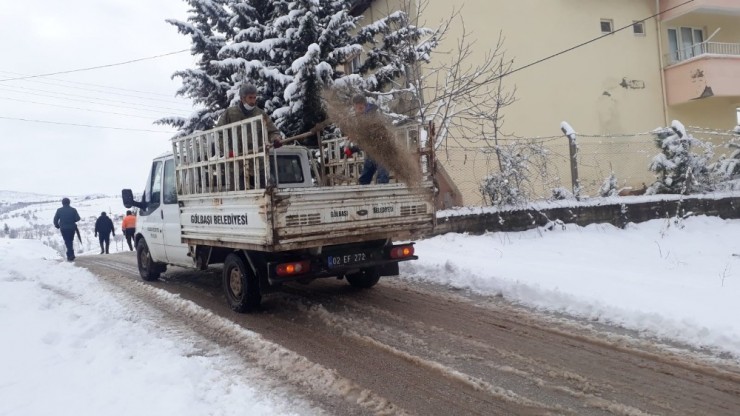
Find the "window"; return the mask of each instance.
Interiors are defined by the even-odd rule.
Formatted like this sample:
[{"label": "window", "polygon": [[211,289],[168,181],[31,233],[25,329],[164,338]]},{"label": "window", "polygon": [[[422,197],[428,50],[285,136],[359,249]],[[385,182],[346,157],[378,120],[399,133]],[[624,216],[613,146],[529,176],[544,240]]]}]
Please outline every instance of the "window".
[{"label": "window", "polygon": [[634,35],[639,36],[645,36],[645,31],[644,22],[642,21],[633,21],[633,31]]},{"label": "window", "polygon": [[357,54],[345,63],[345,72],[349,74],[359,73],[358,72],[362,64],[361,58],[360,54]]},{"label": "window", "polygon": [[150,180],[145,189],[142,201],[146,204],[144,209],[139,210],[139,215],[145,216],[150,214],[158,208],[160,204],[162,173],[162,161],[155,161],[152,165],[150,176]]},{"label": "window", "polygon": [[152,176],[150,191],[150,197],[147,202],[158,205],[160,201],[162,184],[162,162],[158,161],[153,163],[152,170]]},{"label": "window", "polygon": [[668,36],[670,56],[670,63],[676,63],[697,56],[704,53],[704,39],[703,30],[698,28],[684,27],[678,28],[668,28]]},{"label": "window", "polygon": [[600,24],[602,33],[612,33],[613,31],[613,20],[611,19],[601,19],[601,23]]},{"label": "window", "polygon": [[174,160],[166,160],[164,167],[164,185],[163,204],[173,204],[177,203],[177,196],[175,182],[175,175]]},{"label": "window", "polygon": [[[300,157],[297,155],[277,155],[278,175],[278,180],[280,184],[303,183],[304,179]],[[270,161],[271,175],[275,176],[273,160],[271,156]]]}]

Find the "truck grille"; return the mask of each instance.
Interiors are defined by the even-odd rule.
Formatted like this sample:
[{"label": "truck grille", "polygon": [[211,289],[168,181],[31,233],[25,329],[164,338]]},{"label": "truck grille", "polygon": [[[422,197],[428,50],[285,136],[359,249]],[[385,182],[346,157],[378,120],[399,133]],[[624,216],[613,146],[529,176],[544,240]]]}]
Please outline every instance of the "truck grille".
[{"label": "truck grille", "polygon": [[400,211],[400,216],[408,216],[422,214],[427,214],[427,207],[425,203],[420,205],[406,206],[401,206]]},{"label": "truck grille", "polygon": [[313,213],[315,214],[310,214],[290,215],[286,216],[286,226],[295,226],[316,225],[321,224],[321,217],[320,213]]}]

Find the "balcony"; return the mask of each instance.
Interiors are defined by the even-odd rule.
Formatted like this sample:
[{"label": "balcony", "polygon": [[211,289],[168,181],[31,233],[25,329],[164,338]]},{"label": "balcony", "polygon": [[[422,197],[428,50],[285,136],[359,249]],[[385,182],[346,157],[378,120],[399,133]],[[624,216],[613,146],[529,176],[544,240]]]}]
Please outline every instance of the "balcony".
[{"label": "balcony", "polygon": [[740,43],[702,42],[664,55],[664,60],[665,66],[670,66],[694,58],[701,58],[702,55],[712,55],[724,57],[740,57]]},{"label": "balcony", "polygon": [[[681,5],[687,0],[660,0],[660,11],[665,12],[661,16],[661,21],[669,21],[691,13],[698,13],[722,15],[740,16],[740,1],[734,0],[695,0],[687,4]],[[666,11],[677,6],[680,6],[672,10]]]},{"label": "balcony", "polygon": [[675,105],[689,102],[693,100],[717,97],[740,97],[740,44],[733,43],[703,42],[668,54],[663,58],[667,65],[664,70],[668,105]]}]

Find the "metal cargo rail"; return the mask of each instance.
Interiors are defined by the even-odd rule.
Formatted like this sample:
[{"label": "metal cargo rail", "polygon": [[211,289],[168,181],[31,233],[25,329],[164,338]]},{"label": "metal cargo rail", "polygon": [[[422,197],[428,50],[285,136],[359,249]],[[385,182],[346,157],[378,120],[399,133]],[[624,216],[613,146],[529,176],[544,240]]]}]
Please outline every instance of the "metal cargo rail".
[{"label": "metal cargo rail", "polygon": [[308,150],[314,187],[274,186],[282,172],[275,174],[270,167],[271,158],[288,149],[306,149],[302,147],[285,146],[273,153],[261,116],[172,140],[183,241],[191,245],[208,245],[265,251],[278,251],[384,238],[407,239],[430,232],[434,222],[434,211],[431,176],[433,160],[431,153],[419,149],[420,128],[399,128],[395,134],[420,157],[424,179],[419,186],[410,188],[400,182],[381,185],[357,185],[363,162],[361,155],[343,158],[342,147],[347,138],[318,140],[319,148]]}]

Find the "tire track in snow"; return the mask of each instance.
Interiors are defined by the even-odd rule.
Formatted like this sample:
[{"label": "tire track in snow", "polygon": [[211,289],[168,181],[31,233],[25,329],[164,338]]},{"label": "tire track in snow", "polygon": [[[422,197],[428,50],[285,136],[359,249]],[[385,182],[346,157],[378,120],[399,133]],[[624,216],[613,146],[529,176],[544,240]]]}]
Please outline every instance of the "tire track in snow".
[{"label": "tire track in snow", "polygon": [[[444,414],[455,408],[457,412],[474,413],[482,407],[459,402],[472,389],[480,400],[481,391],[492,401],[508,402],[486,392],[486,387],[473,388],[478,379],[495,389],[513,391],[518,397],[544,403],[547,409],[560,409],[556,413],[636,415],[641,414],[696,414],[699,408],[703,413],[735,415],[740,402],[739,373],[733,365],[722,367],[722,360],[707,360],[705,356],[616,332],[597,329],[587,323],[534,312],[495,299],[464,296],[440,288],[385,279],[371,291],[356,291],[333,282],[286,288],[277,294],[267,296],[267,312],[250,317],[222,315],[229,320],[251,328],[323,364],[333,366],[347,378],[364,385],[410,410],[428,408],[427,414]],[[197,291],[186,295],[205,307],[219,310],[203,299],[210,298],[214,306],[222,302],[218,287],[207,279],[174,272],[160,285],[170,291]],[[440,395],[440,383],[425,382],[422,378],[442,373],[448,381],[459,376],[473,383],[454,381],[456,391]],[[414,385],[402,394],[372,382],[372,376]],[[416,395],[430,395],[449,410],[403,397],[412,393]],[[138,270],[130,265],[121,267],[138,279]],[[394,372],[413,372],[416,378],[400,377]],[[389,369],[371,367],[384,360],[388,362]],[[373,372],[369,378],[351,371]],[[305,338],[305,346],[295,341],[294,337]],[[369,359],[352,357],[344,354],[358,354]],[[330,353],[322,350],[337,348],[337,354]],[[540,408],[529,412],[553,412]]]},{"label": "tire track in snow", "polygon": [[[433,351],[427,342],[422,339],[428,336],[450,338],[453,344],[460,345],[467,343],[475,344],[479,348],[497,352],[503,357],[508,358],[517,357],[522,363],[533,364],[532,360],[509,351],[500,350],[465,337],[460,337],[442,329],[423,325],[415,321],[402,320],[399,316],[383,311],[366,312],[377,308],[351,300],[342,302],[358,310],[347,310],[352,316],[333,314],[320,305],[312,305],[307,308],[308,312],[319,317],[330,327],[338,331],[396,355],[408,361],[431,369],[438,372],[443,376],[460,382],[478,390],[487,391],[499,400],[506,400],[527,406],[533,406],[562,414],[578,414],[578,406],[574,404],[573,408],[546,405],[536,400],[518,395],[509,390],[496,386],[482,379],[441,363],[439,351]],[[637,408],[597,396],[598,390],[586,378],[574,373],[564,372],[557,368],[545,365],[543,371],[553,378],[565,381],[577,381],[579,385],[576,390],[555,382],[551,382],[537,376],[536,366],[522,370],[509,366],[498,366],[482,357],[467,355],[466,359],[478,361],[486,367],[518,376],[544,388],[563,393],[580,400],[580,404],[597,409],[606,410],[613,414],[628,416],[649,414]],[[395,321],[397,325],[384,325],[368,317],[380,315]],[[425,350],[419,356],[400,349],[411,346],[420,347]],[[420,331],[412,333],[398,329],[407,326]],[[421,355],[435,358],[422,358]]]},{"label": "tire track in snow", "polygon": [[[311,389],[321,394],[332,394],[379,415],[407,415],[408,412],[380,396],[339,375],[334,371],[312,362],[303,356],[265,339],[261,336],[207,310],[190,301],[146,283],[130,279],[118,279],[105,276],[99,276],[109,284],[122,289],[140,299],[186,321],[196,332],[205,332],[209,338],[224,346],[228,346],[238,351],[240,355],[264,370],[278,373],[280,377],[294,385]],[[102,267],[109,268],[129,274],[133,272],[138,273],[138,269],[125,265],[91,260],[85,262]]]}]

